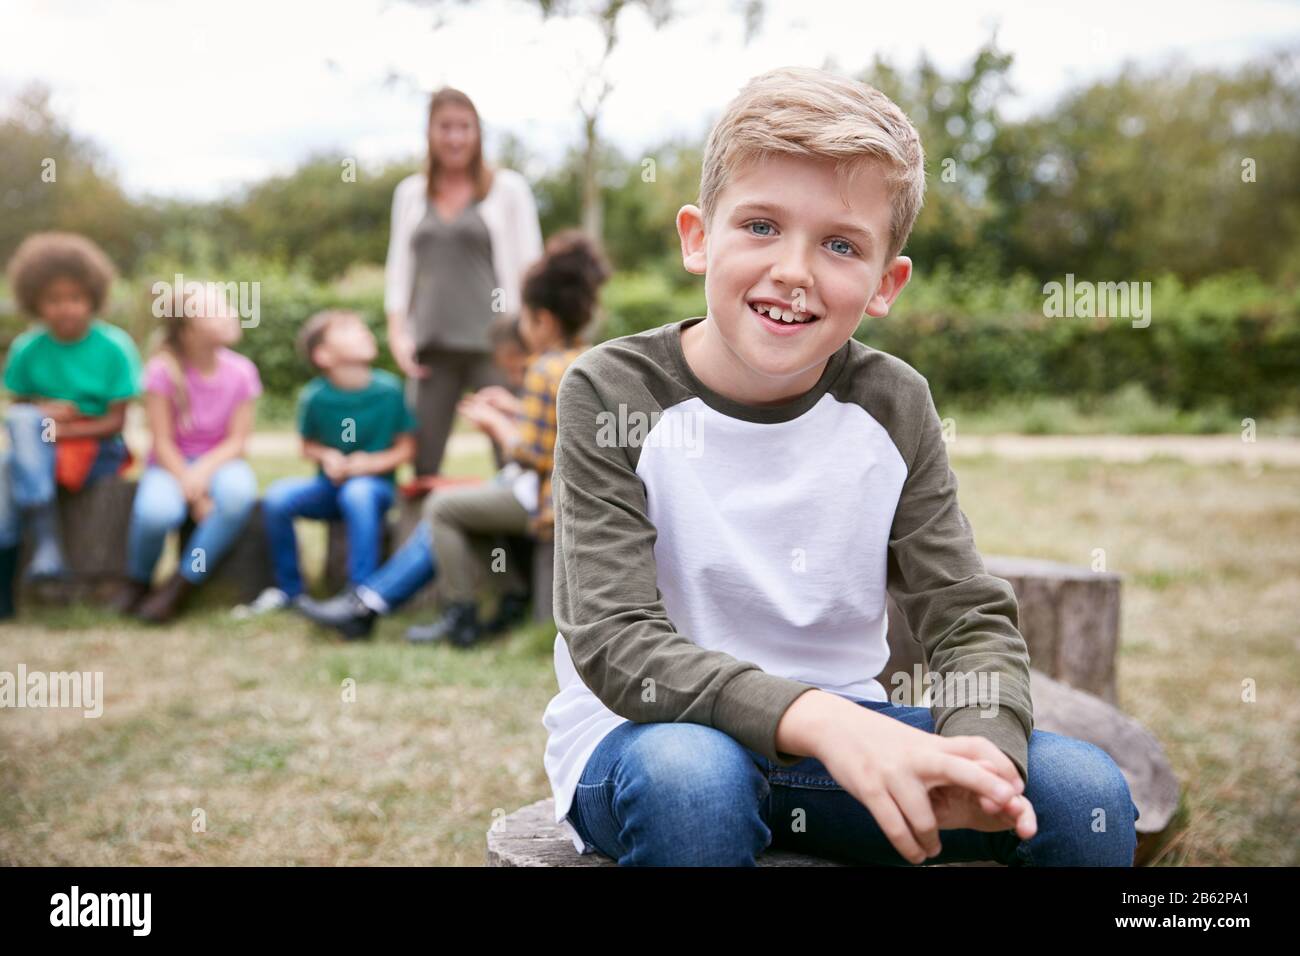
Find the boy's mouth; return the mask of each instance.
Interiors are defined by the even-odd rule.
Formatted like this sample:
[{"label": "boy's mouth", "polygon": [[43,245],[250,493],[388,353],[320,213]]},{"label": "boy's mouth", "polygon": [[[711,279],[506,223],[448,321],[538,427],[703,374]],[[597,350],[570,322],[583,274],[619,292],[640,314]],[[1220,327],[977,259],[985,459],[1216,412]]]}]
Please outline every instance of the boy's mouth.
[{"label": "boy's mouth", "polygon": [[775,331],[789,332],[811,325],[820,320],[821,316],[815,313],[797,311],[792,306],[773,300],[758,299],[747,302],[748,308],[770,328]]}]

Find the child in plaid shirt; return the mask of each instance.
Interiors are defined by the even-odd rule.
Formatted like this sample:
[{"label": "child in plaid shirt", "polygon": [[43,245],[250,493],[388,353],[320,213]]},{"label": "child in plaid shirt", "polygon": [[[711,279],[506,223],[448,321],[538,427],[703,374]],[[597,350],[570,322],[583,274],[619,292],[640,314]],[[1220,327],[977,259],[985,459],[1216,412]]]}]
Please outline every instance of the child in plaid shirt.
[{"label": "child in plaid shirt", "polygon": [[506,463],[490,482],[435,491],[426,499],[425,518],[392,557],[364,582],[323,603],[303,597],[297,608],[310,619],[339,631],[348,639],[370,636],[376,618],[398,607],[442,571],[441,594],[445,607],[442,616],[431,624],[409,628],[406,639],[416,644],[447,639],[457,647],[467,647],[521,615],[527,591],[515,568],[506,569],[512,578],[495,621],[480,624],[475,589],[475,560],[470,535],[527,535],[545,541],[552,537],[551,469],[556,432],[556,396],[566,368],[584,351],[583,334],[596,311],[599,289],[611,272],[603,254],[580,230],[565,230],[548,241],[544,257],[529,269],[523,284],[519,331],[533,357],[525,374],[521,399],[504,388],[488,386],[461,400],[457,410],[491,437]]}]

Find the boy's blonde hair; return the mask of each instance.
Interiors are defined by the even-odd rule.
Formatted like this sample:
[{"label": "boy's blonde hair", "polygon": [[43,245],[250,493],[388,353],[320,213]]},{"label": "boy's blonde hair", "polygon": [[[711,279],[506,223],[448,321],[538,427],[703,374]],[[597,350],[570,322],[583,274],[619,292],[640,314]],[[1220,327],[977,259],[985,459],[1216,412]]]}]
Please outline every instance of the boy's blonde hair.
[{"label": "boy's blonde hair", "polygon": [[891,225],[885,260],[889,262],[902,251],[921,208],[925,189],[924,154],[917,130],[894,102],[870,85],[815,68],[793,66],[771,70],[751,79],[730,103],[710,133],[704,152],[699,205],[709,228],[720,196],[731,177],[750,163],[775,154],[835,159],[837,175],[866,163],[877,164],[884,171],[891,202]]}]

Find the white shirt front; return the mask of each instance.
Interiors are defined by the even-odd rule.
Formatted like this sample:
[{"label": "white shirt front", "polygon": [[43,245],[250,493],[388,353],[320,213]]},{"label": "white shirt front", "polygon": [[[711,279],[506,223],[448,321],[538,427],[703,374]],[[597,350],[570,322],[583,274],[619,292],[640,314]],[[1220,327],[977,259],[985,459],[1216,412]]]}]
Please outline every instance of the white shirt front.
[{"label": "white shirt front", "polygon": [[[889,699],[876,677],[887,663],[887,543],[908,468],[886,429],[862,406],[841,401],[827,393],[802,415],[781,423],[757,423],[727,416],[694,396],[667,408],[646,437],[635,469],[646,489],[647,514],[657,531],[654,553],[658,587],[673,627],[702,647],[754,663],[764,671],[860,700]],[[559,690],[542,717],[549,734],[544,760],[555,801],[556,821],[568,832],[579,852],[589,852],[566,818],[583,769],[602,738],[623,722],[589,690],[575,671],[564,637],[557,633],[553,656]]]}]

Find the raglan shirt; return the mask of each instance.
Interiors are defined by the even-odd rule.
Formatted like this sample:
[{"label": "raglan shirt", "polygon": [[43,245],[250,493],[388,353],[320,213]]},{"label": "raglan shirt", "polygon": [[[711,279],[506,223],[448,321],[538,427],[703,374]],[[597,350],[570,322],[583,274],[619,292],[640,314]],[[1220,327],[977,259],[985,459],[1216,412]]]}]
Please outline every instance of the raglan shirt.
[{"label": "raglan shirt", "polygon": [[599,742],[622,722],[691,722],[715,727],[781,767],[803,758],[776,751],[775,731],[787,707],[813,687],[856,700],[888,700],[878,676],[888,661],[886,594],[894,596],[936,675],[989,675],[994,699],[931,707],[937,734],[985,736],[1010,758],[1026,782],[1028,742],[1033,726],[1026,643],[1018,630],[1018,604],[1009,583],[987,573],[960,505],[936,409],[926,379],[903,360],[850,339],[832,355],[815,387],[792,401],[767,407],[741,404],[711,391],[692,373],[681,348],[681,332],[703,316],[598,344],[573,362],[560,383],[552,486],[555,512],[554,662],[559,690],[542,715],[548,738],[544,759],[557,817],[579,852],[590,852],[567,818],[582,771]]}]

